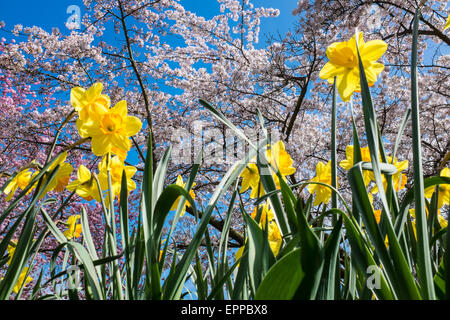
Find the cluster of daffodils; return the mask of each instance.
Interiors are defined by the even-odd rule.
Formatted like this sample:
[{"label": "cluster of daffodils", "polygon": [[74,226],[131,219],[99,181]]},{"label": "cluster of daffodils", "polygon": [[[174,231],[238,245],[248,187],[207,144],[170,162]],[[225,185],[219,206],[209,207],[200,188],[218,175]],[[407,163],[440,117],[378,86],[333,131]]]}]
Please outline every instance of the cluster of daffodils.
[{"label": "cluster of daffodils", "polygon": [[[48,168],[43,175],[43,180],[42,185],[45,185],[51,172],[59,165],[59,169],[53,178],[42,193],[41,198],[47,193],[51,191],[62,192],[69,181],[73,168],[71,164],[65,162],[67,156],[67,152],[63,152],[58,157]],[[10,182],[4,190],[5,194],[7,194],[6,201],[10,201],[18,189],[24,190],[39,173],[39,170],[33,171],[29,168],[26,168],[18,173]],[[26,194],[29,194],[37,185],[36,181],[28,190]]]},{"label": "cluster of daffodils", "polygon": [[[271,208],[269,203],[265,204],[255,208],[251,215],[253,219],[257,220],[258,212],[260,212],[259,223],[260,228],[264,231],[267,226],[268,240],[271,250],[276,258],[280,250],[282,243],[282,238],[281,233],[275,219],[274,214]],[[242,246],[236,251],[235,258],[237,261],[241,257],[244,251],[245,246]]]},{"label": "cluster of daffodils", "polygon": [[[28,275],[28,267],[25,267],[22,271],[14,287],[13,288],[13,292],[17,294],[18,294],[21,288],[24,287],[34,279]],[[13,240],[14,241],[11,241],[7,248],[8,255],[8,259],[7,264],[11,264],[16,248],[17,244],[17,242]],[[0,278],[1,281],[4,278]]]},{"label": "cluster of daffodils", "polygon": [[[406,185],[407,178],[403,171],[407,170],[408,166],[408,160],[400,161],[396,158],[392,159],[389,155],[387,158],[388,163],[392,164],[397,168],[397,172],[392,177],[394,188],[397,192],[404,189]],[[310,193],[316,195],[313,205],[318,205],[322,203],[327,204],[331,198],[332,190],[326,186],[318,184],[310,184],[307,189]],[[319,162],[316,167],[316,176],[310,181],[314,182],[318,182],[331,185],[331,160],[326,164]],[[346,158],[339,163],[339,166],[348,171],[355,165],[353,157],[354,149],[353,145],[348,145],[346,148]],[[372,170],[363,170],[363,179],[366,186],[368,186],[372,181],[376,181]],[[363,163],[364,162],[371,162],[369,147],[360,148]],[[369,194],[370,201],[373,201],[373,194],[378,194],[378,188],[376,184]],[[385,175],[382,175],[382,179],[385,191],[387,188],[387,181]]]},{"label": "cluster of daffodils", "polygon": [[[71,103],[78,115],[76,124],[80,137],[91,139],[91,149],[93,154],[103,158],[98,165],[98,176],[83,165],[79,166],[76,173],[77,178],[69,183],[70,177],[74,169],[71,164],[65,162],[67,158],[67,152],[61,153],[43,175],[43,185],[45,185],[50,173],[59,165],[59,169],[42,193],[42,197],[50,191],[62,192],[65,188],[77,194],[82,198],[88,201],[95,200],[101,203],[105,191],[105,202],[108,206],[111,199],[120,198],[122,175],[125,170],[128,192],[136,188],[136,184],[131,178],[136,172],[136,168],[132,166],[126,166],[124,162],[131,147],[130,137],[138,133],[142,126],[142,122],[136,117],[128,115],[126,100],[119,101],[114,107],[110,107],[110,98],[102,92],[104,86],[100,83],[96,83],[86,90],[80,87],[76,87],[71,90],[70,97]],[[10,201],[18,189],[25,190],[39,173],[28,168],[16,174],[4,191],[7,195],[6,201]],[[68,228],[64,233],[68,240],[81,236],[81,225],[76,223],[81,218],[77,215],[69,217],[65,224]],[[37,186],[37,181],[28,189],[27,194]],[[111,189],[108,180],[108,174],[111,178]]]},{"label": "cluster of daffodils", "polygon": [[[322,203],[329,203],[332,193],[330,188],[321,184],[309,184],[307,189],[310,194],[315,194],[315,198],[313,203],[314,207]],[[329,162],[325,165],[323,162],[319,162],[316,166],[316,176],[310,180],[314,182],[330,185],[332,184],[332,178],[331,161],[327,161]]]},{"label": "cluster of daffodils", "polygon": [[[108,206],[111,198],[120,197],[122,174],[125,170],[128,191],[136,189],[135,182],[131,179],[136,171],[136,167],[124,165],[127,154],[131,147],[130,137],[138,133],[142,126],[142,122],[136,117],[128,115],[127,105],[126,101],[122,100],[112,107],[108,96],[102,93],[103,87],[101,83],[96,83],[87,90],[77,86],[71,90],[70,101],[79,116],[76,123],[80,137],[91,139],[91,149],[94,155],[103,157],[98,166],[99,172],[98,177],[100,188],[107,191],[105,201]],[[77,179],[68,185],[67,189],[75,192],[84,199],[89,201],[94,199],[101,202],[103,196],[94,175],[85,166],[81,165],[77,171]],[[111,191],[108,182],[108,172],[111,177]]]},{"label": "cluster of daffodils", "polygon": [[[286,150],[283,142],[279,141],[271,145],[267,145],[266,156],[270,167],[269,172],[273,177],[276,187],[280,189],[280,182],[277,171],[286,182],[286,176],[291,175],[295,173],[295,169],[292,165],[293,161],[291,157]],[[274,214],[268,203],[255,208],[251,215],[256,221],[258,210],[261,211],[259,225],[263,230],[267,227],[269,244],[274,256],[277,256],[282,244],[282,237],[278,226],[275,219]],[[250,199],[259,198],[265,194],[255,156],[249,163],[240,176],[242,179],[240,192],[243,193],[251,188]],[[242,255],[244,249],[244,245],[236,253],[235,258],[239,259]]]},{"label": "cluster of daffodils", "polygon": [[[295,173],[295,169],[292,165],[293,161],[289,154],[288,154],[282,141],[278,141],[270,146],[268,144],[266,153],[267,159],[270,166],[270,172],[278,189],[280,186],[280,182],[278,176],[274,170],[278,170],[284,180],[286,180],[286,176],[291,175]],[[240,192],[244,192],[250,188],[251,190],[250,198],[254,199],[260,197],[265,194],[264,190],[256,162],[256,157],[254,157],[243,171],[240,176],[242,180]]]},{"label": "cluster of daffodils", "polygon": [[281,247],[282,241],[282,237],[278,226],[275,219],[274,214],[268,203],[267,203],[257,208],[256,206],[251,215],[252,218],[256,220],[259,209],[261,212],[259,221],[259,225],[264,231],[267,225],[268,231],[268,237],[269,245],[275,257],[278,253]]},{"label": "cluster of daffodils", "polygon": [[[69,241],[70,240],[75,237],[77,238],[80,237],[82,231],[81,224],[77,224],[77,222],[80,218],[80,214],[75,216],[70,216],[64,224],[68,227],[63,233]],[[29,275],[29,267],[24,267],[13,289],[14,293],[18,294],[21,288],[26,286],[35,279]],[[7,247],[8,259],[7,264],[10,265],[12,261],[17,245],[17,241],[11,240],[9,245]],[[0,277],[0,282],[2,279]]]}]

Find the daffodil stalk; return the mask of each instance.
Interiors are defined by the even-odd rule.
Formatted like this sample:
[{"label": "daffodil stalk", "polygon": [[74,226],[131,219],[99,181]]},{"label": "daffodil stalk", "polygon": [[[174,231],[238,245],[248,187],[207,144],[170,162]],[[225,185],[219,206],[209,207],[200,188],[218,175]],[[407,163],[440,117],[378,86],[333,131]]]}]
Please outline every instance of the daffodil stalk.
[{"label": "daffodil stalk", "polygon": [[[110,248],[112,255],[116,256],[117,254],[116,231],[115,222],[114,215],[115,217],[114,202],[114,197],[111,178],[111,152],[107,152],[107,169],[108,185],[109,207],[109,216],[111,228],[110,241],[111,248]],[[123,301],[124,295],[123,297],[122,283],[121,278],[120,271],[117,260],[112,261],[114,276],[113,280],[116,290],[118,299]]]},{"label": "daffodil stalk", "polygon": [[[114,220],[110,217],[114,215],[114,206],[111,200],[108,209],[104,200],[102,188],[99,180],[96,174],[93,172],[93,177],[97,185],[100,196],[104,217],[105,225],[105,235],[106,237],[105,242],[108,245],[104,246],[107,252],[103,252],[107,257],[108,253],[112,255],[116,255],[117,251],[116,249],[117,245],[115,239],[115,225]],[[116,288],[118,287],[121,288],[120,282],[120,275],[116,259],[110,263],[110,269],[112,273],[113,281]],[[117,298],[123,300],[123,293],[121,289],[117,290],[118,294]],[[118,278],[119,275],[119,282],[117,282]],[[104,283],[105,287],[107,285]]]}]

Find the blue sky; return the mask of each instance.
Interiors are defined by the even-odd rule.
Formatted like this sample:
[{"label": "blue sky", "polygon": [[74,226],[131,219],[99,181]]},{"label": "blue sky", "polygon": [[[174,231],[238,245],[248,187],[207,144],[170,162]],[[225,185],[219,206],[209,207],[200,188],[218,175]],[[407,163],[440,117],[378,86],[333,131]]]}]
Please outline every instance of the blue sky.
[{"label": "blue sky", "polygon": [[[0,20],[5,22],[7,29],[11,29],[15,24],[21,24],[24,26],[31,26],[36,25],[41,27],[48,31],[55,27],[59,28],[62,33],[66,30],[65,23],[70,15],[66,12],[69,5],[76,5],[80,6],[82,16],[84,12],[82,0],[37,0],[8,1],[4,0],[0,2]],[[258,7],[261,6],[276,8],[280,10],[280,17],[268,19],[263,19],[261,26],[261,34],[268,33],[285,33],[292,25],[296,19],[291,12],[296,6],[297,0],[284,0],[280,1],[264,0],[253,0],[254,5]],[[219,13],[219,4],[213,0],[179,0],[185,9],[196,13],[206,18],[210,18]],[[260,42],[264,41],[263,35]]]},{"label": "blue sky", "polygon": [[[34,26],[38,26],[49,32],[54,28],[58,28],[63,34],[69,34],[71,31],[64,25],[72,13],[67,11],[70,5],[76,5],[80,7],[82,17],[85,12],[82,0],[31,0],[13,1],[2,0],[0,3],[0,21],[4,21],[6,30],[11,30],[15,25],[20,24],[24,27]],[[265,45],[265,34],[285,34],[293,25],[297,18],[292,15],[292,11],[296,6],[298,0],[284,0],[280,1],[266,0],[251,0],[255,7],[272,7],[280,10],[280,15],[276,18],[272,18],[262,19],[259,46],[262,47]],[[220,13],[220,4],[214,0],[179,0],[185,9],[193,12],[208,19]],[[0,31],[0,37],[11,38],[9,33]],[[128,159],[131,163],[135,163],[138,159],[133,155]],[[113,36],[111,31],[104,34],[106,37]]]}]

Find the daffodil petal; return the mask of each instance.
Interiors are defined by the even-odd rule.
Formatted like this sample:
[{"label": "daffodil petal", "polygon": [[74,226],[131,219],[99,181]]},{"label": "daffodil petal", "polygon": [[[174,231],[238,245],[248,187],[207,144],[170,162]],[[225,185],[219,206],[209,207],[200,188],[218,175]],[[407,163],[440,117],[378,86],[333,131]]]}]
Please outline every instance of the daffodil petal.
[{"label": "daffodil petal", "polygon": [[382,40],[372,40],[367,42],[366,42],[360,50],[361,58],[362,56],[364,61],[365,60],[375,61],[381,58],[386,51],[387,49],[387,43]]},{"label": "daffodil petal", "polygon": [[75,87],[71,89],[70,97],[70,101],[72,105],[77,112],[79,112],[87,102],[85,99],[85,91],[83,88],[79,87]]},{"label": "daffodil petal", "polygon": [[91,148],[93,153],[97,156],[101,156],[109,152],[110,152],[111,144],[110,139],[109,141],[108,136],[100,135],[92,137],[91,142]]},{"label": "daffodil petal", "polygon": [[127,116],[124,122],[126,134],[128,136],[132,136],[138,133],[140,130],[142,126],[142,123],[140,119],[136,117],[132,116]]},{"label": "daffodil petal", "polygon": [[120,100],[111,110],[110,108],[110,112],[118,114],[121,118],[125,118],[127,115],[127,102],[124,100]]}]

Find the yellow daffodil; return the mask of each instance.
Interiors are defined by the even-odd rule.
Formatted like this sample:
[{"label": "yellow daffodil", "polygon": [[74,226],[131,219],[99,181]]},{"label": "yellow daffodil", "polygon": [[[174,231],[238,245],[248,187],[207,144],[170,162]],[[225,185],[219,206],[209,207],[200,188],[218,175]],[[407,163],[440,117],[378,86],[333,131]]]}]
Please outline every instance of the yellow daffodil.
[{"label": "yellow daffodil", "polygon": [[[448,184],[441,184],[443,185],[439,185],[438,192],[438,208],[440,208],[444,206],[445,205],[450,205],[450,185]],[[435,186],[433,186],[425,189],[425,196],[427,199],[431,199],[433,195],[435,190]],[[445,177],[450,177],[450,169],[446,167],[441,170],[440,175],[440,176]]]},{"label": "yellow daffodil", "polygon": [[[18,294],[22,286],[24,287],[33,280],[33,278],[29,276],[25,277],[28,271],[28,267],[25,267],[21,273],[13,289],[13,292],[17,294]],[[24,278],[26,277],[26,279]]]},{"label": "yellow daffodil", "polygon": [[271,167],[275,169],[275,170],[279,170],[282,176],[285,176],[294,174],[296,170],[292,165],[293,161],[289,154],[288,154],[282,141],[277,141],[279,142],[274,143],[271,147],[267,149],[267,158],[270,163]]},{"label": "yellow daffodil", "polygon": [[[19,187],[22,190],[26,188],[31,181],[33,177],[33,173],[29,169],[25,169],[18,173],[10,182],[4,190],[4,193],[8,195],[6,198],[6,201],[10,201]],[[31,188],[27,193],[31,192]]]},{"label": "yellow daffodil", "polygon": [[[280,250],[282,243],[282,237],[279,229],[278,226],[275,221],[271,221],[269,224],[268,235],[268,239],[269,245],[274,256],[276,257],[278,254]],[[245,245],[244,245],[237,250],[235,254],[235,259],[238,260],[242,255],[244,251]]]},{"label": "yellow daffodil", "polygon": [[[183,188],[185,187],[185,183],[184,183],[182,178],[179,174],[176,181],[176,185],[177,185]],[[181,201],[181,196],[176,199],[176,200],[173,204],[170,210],[172,211],[177,209],[180,199]],[[180,217],[184,216],[184,215],[186,208],[191,206],[189,202],[190,201],[186,201],[184,206],[181,212]],[[195,194],[192,189],[188,192],[192,199],[195,199]],[[197,184],[194,182],[192,186],[193,187]]]},{"label": "yellow daffodil", "polygon": [[272,220],[269,224],[268,235],[268,239],[270,247],[275,257],[277,256],[281,247],[282,243],[282,237],[278,226],[275,221],[276,220]]},{"label": "yellow daffodil", "polygon": [[[274,215],[272,210],[269,208],[269,204],[267,203],[263,205],[261,209],[262,209],[259,221],[259,222],[262,228],[263,227],[266,225],[266,219],[268,219],[268,221],[272,221],[274,219]],[[257,213],[258,208],[256,206],[254,210],[251,214],[252,219],[256,219]]]},{"label": "yellow daffodil", "polygon": [[[439,209],[437,210],[439,224],[441,228],[445,228],[448,226],[448,222],[442,215]],[[414,208],[409,210],[410,215],[413,219],[411,222],[413,228],[414,234],[417,240],[416,225],[416,221],[415,210]],[[427,218],[428,218],[429,212],[428,213],[428,208],[425,206]]]},{"label": "yellow daffodil", "polygon": [[127,141],[127,144],[128,146],[126,150],[123,150],[113,146],[111,148],[111,153],[117,155],[122,162],[126,162],[124,161],[126,160],[128,151],[126,151],[131,149],[131,142],[129,138]]},{"label": "yellow daffodil", "polygon": [[53,190],[57,192],[62,192],[67,185],[68,185],[71,173],[73,172],[73,168],[71,164],[67,163],[63,163],[60,167],[56,176],[55,177],[55,185]]},{"label": "yellow daffodil", "polygon": [[[313,205],[315,206],[321,203],[325,203],[324,204],[328,203],[330,199],[332,194],[332,190],[326,186],[315,184],[311,184],[306,188],[310,194],[315,194],[315,199]],[[324,162],[319,162],[316,167],[316,176],[310,181],[315,182],[319,182],[324,183],[330,185],[332,184],[331,169],[331,160],[326,164],[322,163]]]},{"label": "yellow daffodil", "polygon": [[382,210],[380,209],[376,210],[374,210],[374,214],[377,224],[379,224],[380,223]]},{"label": "yellow daffodil", "polygon": [[[259,224],[260,228],[264,230],[267,223],[268,227],[268,238],[269,244],[274,255],[276,257],[281,247],[282,241],[282,237],[278,226],[275,219],[274,214],[269,205],[269,203],[267,203],[262,206],[261,216],[260,217]],[[252,218],[255,219],[257,215],[257,208],[256,206],[251,215]]]},{"label": "yellow daffodil", "polygon": [[[235,261],[236,261],[241,258],[245,248],[245,244],[244,246],[242,246],[236,251],[235,256]],[[239,262],[238,266],[238,268],[240,264]]]},{"label": "yellow daffodil", "polygon": [[79,238],[82,232],[82,228],[81,224],[77,224],[77,221],[81,218],[80,215],[75,215],[71,216],[67,219],[66,224],[68,229],[62,233],[65,235],[68,240],[70,240],[75,237],[75,238]]},{"label": "yellow daffodil", "polygon": [[[346,159],[342,160],[339,164],[341,167],[348,171],[354,166],[354,158],[353,160],[354,146],[352,145],[348,145],[345,152],[346,154]],[[361,153],[362,161],[367,162],[371,162],[371,159],[369,147],[364,147],[366,148],[360,148]],[[371,171],[367,170],[363,170],[363,176],[364,182],[366,186],[370,183],[371,179]]]},{"label": "yellow daffodil", "polygon": [[[337,81],[336,86],[343,101],[349,101],[353,93],[361,90],[360,81],[360,76],[355,35],[348,41],[332,43],[326,50],[326,54],[329,60],[320,71],[319,78],[326,79],[331,83],[335,82],[333,77],[337,76]],[[387,48],[387,44],[381,40],[364,41],[362,32],[358,32],[358,46],[368,83],[372,86],[376,81],[378,75],[384,70],[384,65],[376,62],[385,52]]]},{"label": "yellow daffodil", "polygon": [[68,183],[73,170],[72,165],[64,162],[67,157],[67,152],[63,152],[49,167],[47,170],[49,172],[44,175],[44,182],[50,172],[52,172],[59,164],[59,168],[53,178],[47,186],[45,190],[40,197],[43,197],[47,193],[53,190],[60,192],[64,190],[64,188]]},{"label": "yellow daffodil", "polygon": [[[401,172],[408,168],[408,160],[406,160],[399,162],[396,157],[392,163],[392,157],[388,156],[387,159],[389,164],[393,164],[397,169],[397,171],[392,177],[394,188],[397,192],[405,188],[407,180],[407,176],[403,173]],[[382,175],[382,179],[384,188],[386,191],[387,187],[387,181],[384,175]],[[371,191],[371,192],[375,194],[379,192],[377,184]],[[372,181],[373,180],[375,180],[374,176],[372,171],[370,173]]]},{"label": "yellow daffodil", "polygon": [[[277,188],[280,188],[280,181],[274,170],[278,170],[285,181],[287,175],[291,175],[295,173],[295,169],[292,165],[293,161],[289,154],[288,154],[282,141],[279,141],[267,147],[266,156],[270,166],[270,170]],[[254,157],[243,171],[240,176],[242,180],[240,192],[242,193],[251,187],[252,191],[249,198],[257,198],[261,196],[265,193],[256,162],[256,157]]]},{"label": "yellow daffodil", "polygon": [[[263,205],[259,224],[260,228],[264,230],[267,223],[268,229],[268,239],[269,245],[275,257],[277,256],[281,247],[282,243],[282,238],[281,233],[274,217],[274,213],[270,208],[268,202],[267,204]],[[241,246],[235,254],[235,259],[238,260],[242,256],[245,246]],[[257,208],[255,208],[255,209],[250,216],[255,220],[257,212]]]},{"label": "yellow daffodil", "polygon": [[7,263],[10,264],[11,262],[16,249],[17,243],[16,241],[11,241],[9,245],[7,247],[8,256],[9,258]]},{"label": "yellow daffodil", "polygon": [[86,90],[80,87],[72,88],[70,96],[71,103],[74,108],[79,114],[79,119],[84,122],[90,120],[88,119],[98,120],[99,116],[106,113],[110,105],[110,99],[107,95],[101,94],[103,87],[102,83],[97,82],[90,87]]},{"label": "yellow daffodil", "polygon": [[249,188],[253,189],[257,189],[259,182],[260,178],[257,166],[255,163],[249,163],[246,167],[242,172],[240,176],[242,179],[240,192],[242,193],[249,189]]},{"label": "yellow daffodil", "polygon": [[84,165],[80,165],[77,171],[77,179],[71,182],[66,188],[70,191],[75,191],[79,196],[88,201],[90,201],[93,199],[98,200],[96,201],[101,202],[100,194],[99,191],[98,186],[96,181],[89,170]]},{"label": "yellow daffodil", "polygon": [[142,122],[136,117],[127,115],[127,106],[126,101],[122,100],[116,104],[113,108],[107,110],[104,114],[100,114],[97,121],[90,120],[86,122],[81,121],[81,119],[77,119],[77,125],[80,136],[84,138],[91,137],[91,144],[92,152],[98,156],[102,156],[110,152],[121,153],[129,151],[131,146],[129,137],[138,133],[142,126]]},{"label": "yellow daffodil", "polygon": [[[132,180],[132,176],[136,173],[137,169],[133,166],[125,166],[124,162],[120,160],[119,156],[115,156],[110,159],[109,167],[111,178],[111,184],[113,199],[117,196],[120,202],[120,195],[123,171],[125,170],[127,181],[127,187],[128,193],[132,190],[136,189],[136,183]],[[102,190],[109,190],[108,179],[108,156],[106,155],[99,164],[99,179]],[[108,192],[105,201],[106,205],[109,205],[109,197]]]},{"label": "yellow daffodil", "polygon": [[399,162],[396,157],[392,162],[392,157],[388,156],[387,158],[388,162],[389,163],[394,165],[397,169],[397,173],[395,173],[392,177],[394,188],[397,191],[404,189],[406,185],[407,181],[407,176],[403,173],[401,172],[407,170],[408,166],[408,160],[406,160]]}]

